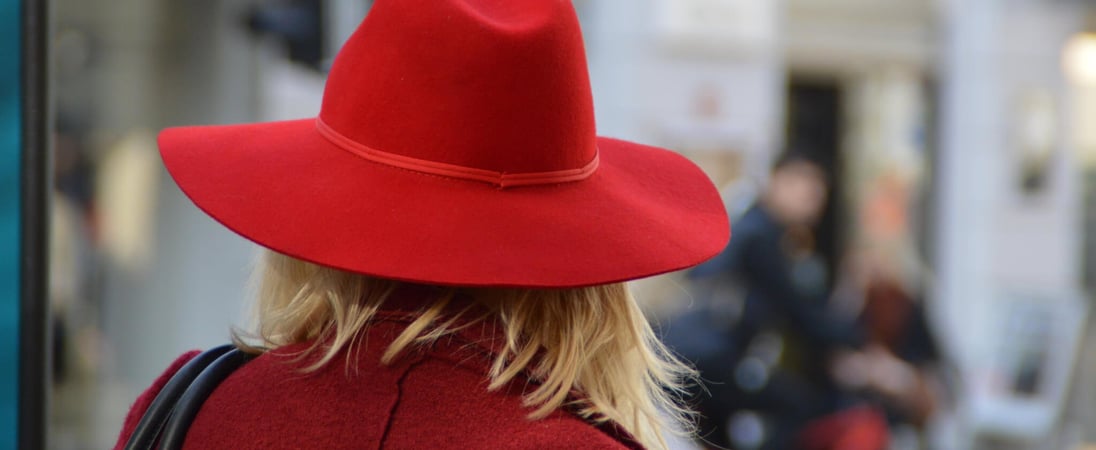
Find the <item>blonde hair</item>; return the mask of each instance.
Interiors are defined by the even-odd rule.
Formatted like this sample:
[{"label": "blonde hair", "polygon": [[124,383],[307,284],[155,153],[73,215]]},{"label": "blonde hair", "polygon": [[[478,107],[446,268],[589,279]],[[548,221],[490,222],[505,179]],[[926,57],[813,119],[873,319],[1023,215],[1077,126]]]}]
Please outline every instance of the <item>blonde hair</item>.
[{"label": "blonde hair", "polygon": [[[560,407],[567,407],[585,419],[599,423],[612,421],[632,435],[647,448],[667,448],[663,431],[691,432],[691,414],[678,403],[684,391],[684,382],[694,379],[694,371],[674,357],[657,339],[625,284],[618,283],[569,289],[443,288],[437,300],[420,312],[416,319],[392,342],[380,360],[387,365],[413,345],[426,345],[466,325],[490,318],[497,321],[506,344],[494,358],[489,374],[489,390],[499,389],[522,374],[528,374],[540,384],[522,397],[532,419],[543,418]],[[315,265],[273,252],[266,252],[257,273],[258,288],[252,333],[235,332],[236,344],[252,354],[291,344],[312,342],[305,354],[323,354],[304,370],[314,371],[331,362],[340,351],[353,348],[387,297],[399,286],[399,282],[360,275]],[[488,316],[459,318],[465,312],[447,317],[442,311],[455,295],[466,295],[484,308]],[[569,396],[575,391],[581,392],[581,401]],[[352,351],[346,351],[348,365]]]}]

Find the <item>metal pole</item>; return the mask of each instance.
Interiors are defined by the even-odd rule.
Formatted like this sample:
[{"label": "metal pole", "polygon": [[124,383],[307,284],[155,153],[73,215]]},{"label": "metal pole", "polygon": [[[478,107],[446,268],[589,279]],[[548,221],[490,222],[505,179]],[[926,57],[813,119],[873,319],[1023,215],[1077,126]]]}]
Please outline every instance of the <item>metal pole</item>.
[{"label": "metal pole", "polygon": [[50,120],[48,46],[49,34],[48,0],[24,0],[22,4],[21,93],[22,124],[21,181],[20,316],[18,434],[18,444],[21,449],[46,449],[46,434],[48,415],[48,394],[51,383],[51,351],[48,292],[49,195],[51,186],[51,124]]}]

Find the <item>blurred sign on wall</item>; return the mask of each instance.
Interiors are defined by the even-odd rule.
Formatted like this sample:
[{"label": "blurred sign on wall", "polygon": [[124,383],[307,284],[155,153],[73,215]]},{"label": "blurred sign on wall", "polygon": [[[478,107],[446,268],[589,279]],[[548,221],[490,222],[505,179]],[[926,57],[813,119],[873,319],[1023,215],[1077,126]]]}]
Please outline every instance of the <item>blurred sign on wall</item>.
[{"label": "blurred sign on wall", "polygon": [[656,5],[656,28],[660,41],[671,46],[697,50],[744,51],[766,49],[776,39],[778,22],[778,2],[747,0],[657,0]]}]

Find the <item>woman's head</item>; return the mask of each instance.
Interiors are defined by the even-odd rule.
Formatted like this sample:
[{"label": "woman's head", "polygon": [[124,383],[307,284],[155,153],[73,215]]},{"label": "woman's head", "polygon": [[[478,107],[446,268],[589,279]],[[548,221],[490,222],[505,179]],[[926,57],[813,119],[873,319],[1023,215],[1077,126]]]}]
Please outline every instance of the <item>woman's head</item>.
[{"label": "woman's head", "polygon": [[[415,320],[392,342],[381,359],[387,365],[405,354],[471,324],[492,320],[506,341],[491,362],[489,389],[498,389],[527,375],[538,383],[537,388],[524,396],[532,418],[540,418],[566,405],[590,420],[612,420],[650,447],[663,447],[661,435],[666,426],[688,430],[687,414],[676,400],[684,383],[691,381],[693,373],[657,340],[625,284],[617,283],[580,288],[544,289],[434,287],[432,298],[414,313]],[[305,369],[311,371],[336,362],[341,354],[350,363],[351,350],[390,297],[402,283],[323,267],[273,252],[265,252],[257,271],[257,294],[251,330],[237,333],[237,342],[255,352],[296,344],[312,344],[302,357],[315,362]],[[569,405],[577,391],[583,396],[577,405]]]},{"label": "woman's head", "polygon": [[728,218],[717,190],[697,166],[674,151],[597,136],[582,36],[572,2],[553,0],[438,0],[424,1],[376,0],[367,17],[338,53],[332,66],[320,116],[300,120],[252,124],[173,128],[160,133],[159,144],[165,164],[179,186],[201,209],[232,230],[273,251],[263,262],[253,345],[267,348],[312,341],[318,368],[352,346],[402,280],[437,287],[434,300],[390,347],[382,362],[453,331],[457,323],[447,305],[455,299],[469,300],[480,314],[458,320],[495,320],[506,337],[506,347],[497,355],[490,374],[493,388],[525,371],[541,383],[526,397],[536,418],[560,406],[571,390],[583,391],[588,401],[580,414],[616,421],[647,445],[657,446],[658,407],[677,412],[668,395],[688,371],[657,342],[622,281],[688,268],[716,255],[729,241]]}]

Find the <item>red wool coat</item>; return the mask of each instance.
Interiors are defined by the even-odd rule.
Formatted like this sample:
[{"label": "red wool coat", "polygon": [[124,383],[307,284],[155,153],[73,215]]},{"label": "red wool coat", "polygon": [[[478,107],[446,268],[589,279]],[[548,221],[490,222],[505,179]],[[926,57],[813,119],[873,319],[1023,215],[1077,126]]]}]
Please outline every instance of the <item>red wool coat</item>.
[{"label": "red wool coat", "polygon": [[[317,372],[305,373],[300,370],[314,359],[294,361],[293,354],[307,347],[303,345],[285,347],[255,358],[227,378],[203,405],[187,435],[185,449],[468,449],[620,449],[641,447],[615,425],[596,427],[561,409],[543,420],[528,420],[529,409],[522,405],[522,394],[530,383],[525,378],[498,391],[488,392],[486,370],[497,341],[494,328],[488,324],[472,326],[421,351],[412,351],[389,366],[379,364],[381,354],[410,320],[407,311],[426,297],[401,291],[378,316],[360,343],[360,351],[340,355]],[[127,417],[115,449],[122,449],[143,413],[170,377],[199,352],[193,351],[180,356],[136,401]]]}]

